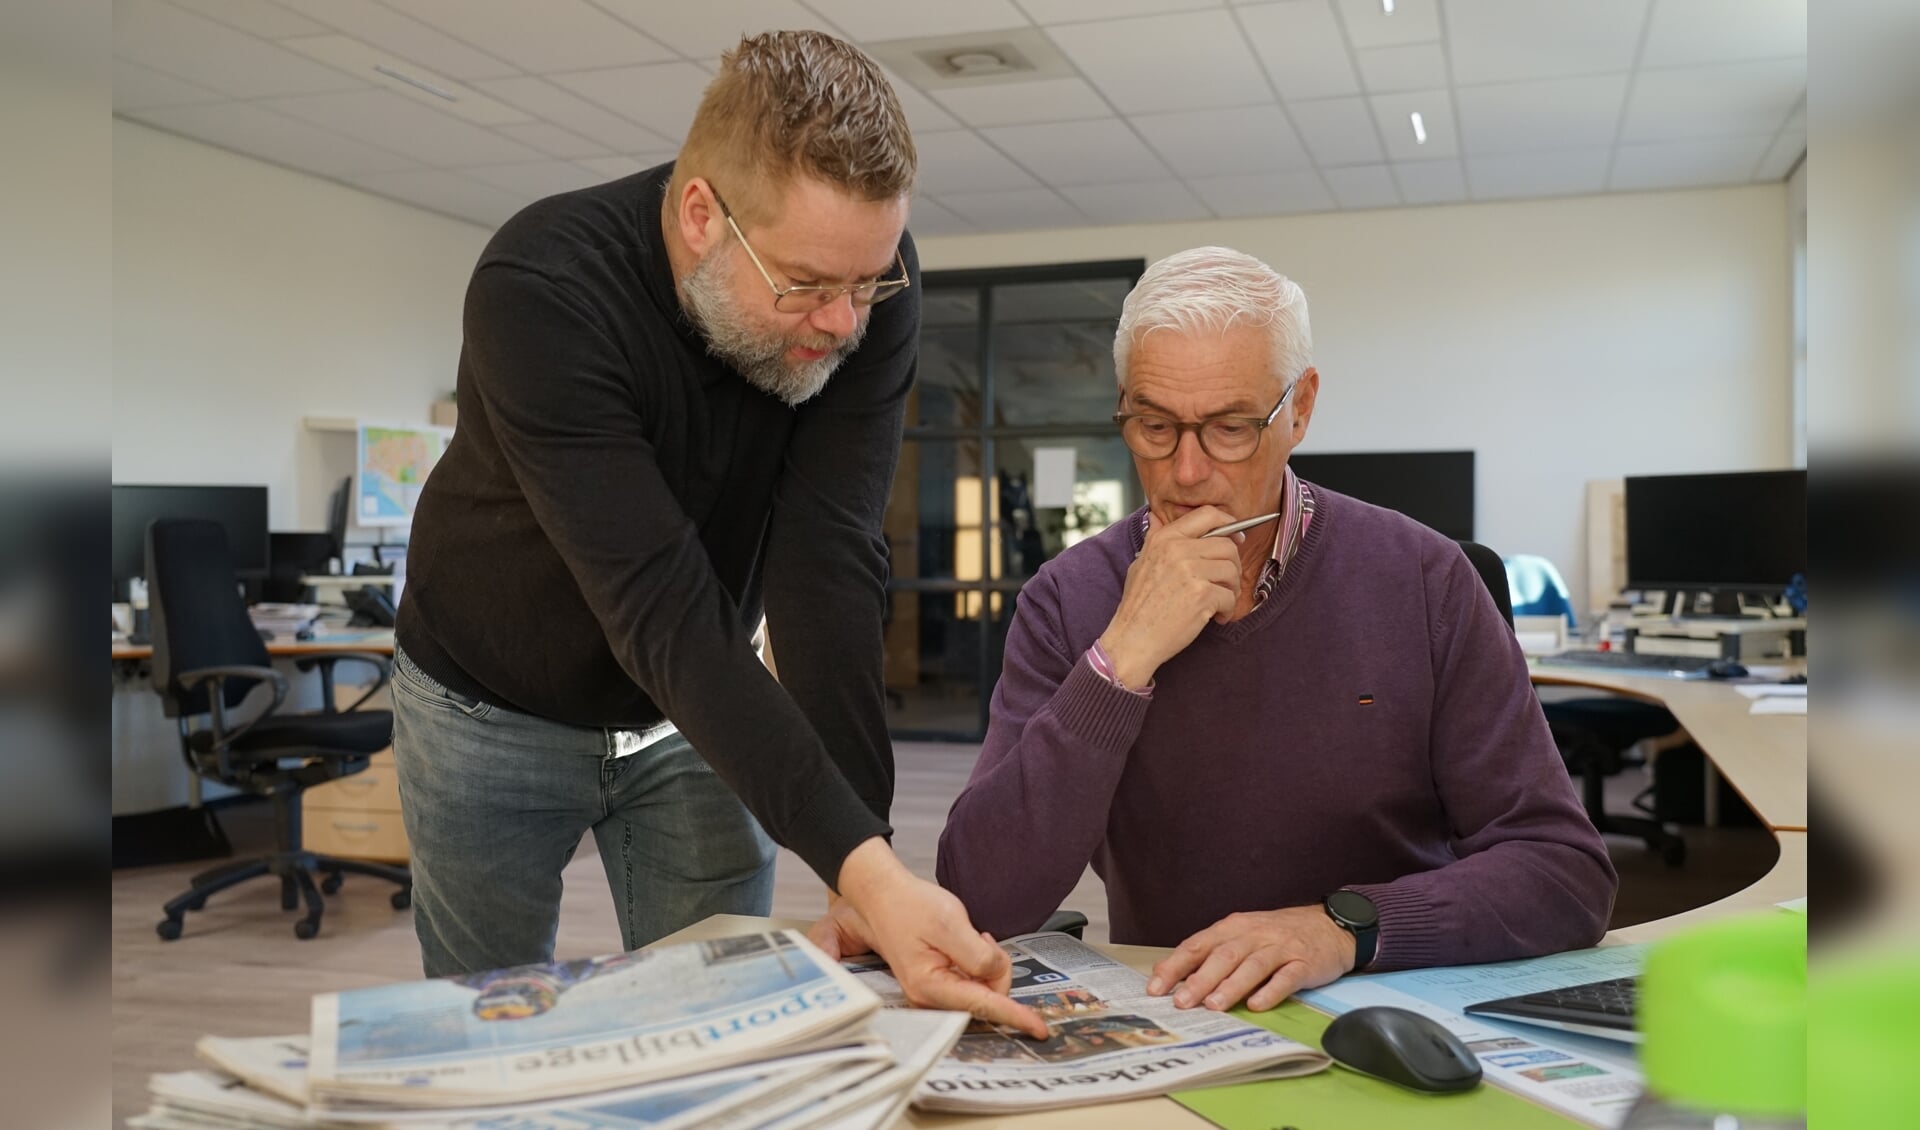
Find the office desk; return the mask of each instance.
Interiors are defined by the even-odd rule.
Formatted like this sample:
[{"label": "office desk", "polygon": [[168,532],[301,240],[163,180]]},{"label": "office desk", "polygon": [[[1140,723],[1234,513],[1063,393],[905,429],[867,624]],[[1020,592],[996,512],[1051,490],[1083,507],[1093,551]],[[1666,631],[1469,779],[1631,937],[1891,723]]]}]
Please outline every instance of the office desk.
[{"label": "office desk", "polygon": [[[352,632],[305,641],[280,637],[266,644],[270,657],[282,658],[337,651],[362,651],[391,656],[395,651],[394,634],[391,629],[369,629],[364,632]],[[112,649],[113,662],[136,661],[150,658],[154,649],[149,645],[114,643]]]},{"label": "office desk", "polygon": [[1586,687],[1617,693],[1662,705],[1674,715],[1711,762],[1768,827],[1777,832],[1807,830],[1808,717],[1801,715],[1751,715],[1749,700],[1738,693],[1733,683],[1552,666],[1531,662],[1531,678],[1536,686]]},{"label": "office desk", "polygon": [[[1205,1130],[1215,1125],[1164,1097],[983,1119],[977,1116],[941,1114],[910,1110],[897,1125],[918,1128],[978,1128],[990,1124],[998,1130]],[[1776,832],[1782,853],[1772,870],[1748,888],[1715,903],[1663,919],[1608,933],[1602,944],[1652,941],[1681,926],[1742,911],[1763,909],[1806,894],[1807,845],[1805,832]],[[785,927],[805,930],[808,923],[799,920],[717,915],[661,940],[661,945]],[[1117,945],[1098,947],[1116,959],[1143,973],[1171,951],[1162,948]]]}]

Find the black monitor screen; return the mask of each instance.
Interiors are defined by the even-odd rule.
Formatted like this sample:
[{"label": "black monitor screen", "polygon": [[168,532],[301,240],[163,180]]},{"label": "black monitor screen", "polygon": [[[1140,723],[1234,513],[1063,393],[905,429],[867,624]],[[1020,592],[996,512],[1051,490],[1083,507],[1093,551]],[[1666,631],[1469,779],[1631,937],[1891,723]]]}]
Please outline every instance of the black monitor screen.
[{"label": "black monitor screen", "polygon": [[1683,590],[1781,590],[1807,569],[1806,471],[1792,470],[1717,474],[1629,477],[1625,481],[1628,587],[1640,589]]},{"label": "black monitor screen", "polygon": [[1404,514],[1455,540],[1473,540],[1475,509],[1475,457],[1472,451],[1386,453],[1295,453],[1289,460],[1297,475],[1312,483]]},{"label": "black monitor screen", "polygon": [[268,492],[265,486],[191,486],[114,484],[112,491],[112,532],[113,580],[116,597],[124,600],[127,579],[145,575],[145,544],[147,527],[158,518],[202,518],[217,521],[225,526],[236,570],[243,574],[263,574],[269,565]]}]

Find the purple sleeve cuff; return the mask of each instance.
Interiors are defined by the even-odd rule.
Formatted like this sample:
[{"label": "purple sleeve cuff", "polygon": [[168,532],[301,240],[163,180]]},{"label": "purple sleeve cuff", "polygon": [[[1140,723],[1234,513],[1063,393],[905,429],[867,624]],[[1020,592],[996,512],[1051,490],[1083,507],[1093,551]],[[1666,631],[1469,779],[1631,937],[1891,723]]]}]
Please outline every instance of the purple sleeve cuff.
[{"label": "purple sleeve cuff", "polygon": [[1074,665],[1053,698],[1051,706],[1059,725],[1095,749],[1123,753],[1130,749],[1138,734],[1151,701],[1148,697],[1110,682],[1094,669],[1090,657],[1084,655]]},{"label": "purple sleeve cuff", "polygon": [[1379,917],[1377,944],[1373,960],[1365,969],[1355,969],[1356,973],[1426,967],[1441,963],[1440,924],[1437,910],[1422,891],[1404,882],[1355,885],[1348,888],[1373,901]]}]

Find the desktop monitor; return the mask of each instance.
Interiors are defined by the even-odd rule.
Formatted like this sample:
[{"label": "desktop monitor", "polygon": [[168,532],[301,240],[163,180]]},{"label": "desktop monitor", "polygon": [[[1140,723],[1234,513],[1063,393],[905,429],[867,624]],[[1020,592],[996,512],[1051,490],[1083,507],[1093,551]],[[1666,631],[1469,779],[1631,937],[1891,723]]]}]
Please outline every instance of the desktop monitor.
[{"label": "desktop monitor", "polygon": [[1630,477],[1625,482],[1628,588],[1665,591],[1778,592],[1787,588],[1793,576],[1807,571],[1807,473],[1802,470]]},{"label": "desktop monitor", "polygon": [[1475,516],[1475,455],[1473,451],[1435,451],[1431,452],[1336,453],[1294,453],[1289,461],[1296,473],[1309,482],[1403,514],[1455,540],[1473,540]]},{"label": "desktop monitor", "polygon": [[115,599],[126,599],[128,579],[146,574],[145,550],[147,529],[154,520],[162,518],[201,518],[217,521],[225,527],[236,570],[243,577],[262,577],[269,566],[268,493],[266,486],[196,486],[115,484],[112,489],[112,556]]}]

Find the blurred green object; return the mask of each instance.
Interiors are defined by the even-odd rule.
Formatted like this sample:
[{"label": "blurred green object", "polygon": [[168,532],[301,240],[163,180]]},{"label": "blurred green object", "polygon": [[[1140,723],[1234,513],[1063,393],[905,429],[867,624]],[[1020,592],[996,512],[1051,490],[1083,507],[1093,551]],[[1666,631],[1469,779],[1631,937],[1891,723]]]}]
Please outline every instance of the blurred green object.
[{"label": "blurred green object", "polygon": [[[1681,1111],[1799,1124],[1807,1109],[1807,919],[1803,915],[1770,911],[1706,924],[1677,933],[1649,949],[1639,983],[1636,1021],[1644,1037],[1640,1055],[1649,1097]],[[1668,1125],[1666,1121],[1630,1118],[1627,1126]]]},{"label": "blurred green object", "polygon": [[1826,959],[1817,965],[1808,985],[1810,1126],[1858,1130],[1887,1130],[1920,1126],[1920,955],[1905,953]]}]

